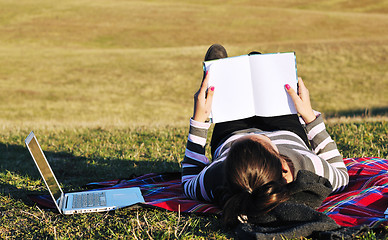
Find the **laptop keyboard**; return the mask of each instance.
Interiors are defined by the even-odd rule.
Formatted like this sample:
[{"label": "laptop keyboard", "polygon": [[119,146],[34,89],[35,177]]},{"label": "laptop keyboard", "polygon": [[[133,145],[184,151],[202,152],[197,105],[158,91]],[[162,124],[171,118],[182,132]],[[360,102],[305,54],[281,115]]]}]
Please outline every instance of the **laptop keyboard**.
[{"label": "laptop keyboard", "polygon": [[86,193],[82,193],[76,194],[73,196],[73,208],[80,208],[91,207],[106,206],[106,193],[104,192],[90,192]]}]

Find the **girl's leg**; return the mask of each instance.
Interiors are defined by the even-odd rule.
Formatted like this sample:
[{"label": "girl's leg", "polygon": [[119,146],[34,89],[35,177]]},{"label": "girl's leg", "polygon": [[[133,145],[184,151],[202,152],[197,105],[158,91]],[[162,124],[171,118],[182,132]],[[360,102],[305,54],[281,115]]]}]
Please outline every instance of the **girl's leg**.
[{"label": "girl's leg", "polygon": [[305,142],[307,146],[309,146],[309,142],[304,128],[300,123],[298,115],[294,114],[289,115],[280,116],[272,117],[256,117],[255,121],[257,124],[255,127],[265,131],[269,131],[284,130],[290,131],[296,134]]},{"label": "girl's leg", "polygon": [[256,117],[250,117],[252,118],[247,118],[233,121],[218,123],[216,123],[214,127],[210,145],[211,145],[211,153],[213,157],[214,153],[218,146],[222,144],[222,142],[234,132],[237,131],[251,128],[252,124],[255,122],[254,119]]},{"label": "girl's leg", "polygon": [[215,124],[210,145],[211,145],[211,152],[212,156],[219,145],[228,137],[234,132],[237,131],[252,128],[256,128],[265,131],[287,130],[297,134],[309,147],[309,142],[306,133],[299,120],[299,117],[295,114],[290,115],[271,117],[259,117],[257,116],[239,120],[227,122],[219,123]]}]

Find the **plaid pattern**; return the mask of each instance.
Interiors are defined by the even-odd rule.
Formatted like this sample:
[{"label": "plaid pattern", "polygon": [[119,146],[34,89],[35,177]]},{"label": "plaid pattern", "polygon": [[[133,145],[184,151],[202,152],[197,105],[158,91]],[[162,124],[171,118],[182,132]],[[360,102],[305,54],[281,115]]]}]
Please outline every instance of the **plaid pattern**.
[{"label": "plaid pattern", "polygon": [[342,192],[331,195],[326,199],[318,210],[326,214],[337,222],[340,226],[355,226],[368,225],[372,227],[384,226],[388,226],[388,219],[384,219],[384,212],[388,205],[388,160],[379,158],[366,157],[368,158],[343,159],[348,169],[350,180],[348,187]]},{"label": "plaid pattern", "polygon": [[[355,226],[368,225],[372,227],[384,226],[388,226],[388,219],[384,219],[384,212],[388,205],[388,160],[379,158],[372,158],[350,158],[344,160],[349,172],[350,180],[349,186],[343,191],[329,196],[318,210],[326,214],[336,221],[340,226]],[[208,213],[217,214],[221,214],[221,209],[211,204],[188,199],[184,196],[180,180],[181,174],[177,173],[157,174],[151,173],[129,180],[116,180],[87,184],[91,188],[113,188],[140,187],[142,191],[146,206],[156,207],[178,212]],[[43,206],[50,207],[50,198],[47,196],[34,196],[33,200]]]},{"label": "plaid pattern", "polygon": [[102,182],[92,183],[88,184],[88,187],[104,187],[104,189],[111,189],[129,187],[140,187],[145,201],[145,205],[148,206],[157,207],[172,211],[203,213],[221,214],[221,210],[213,204],[198,201],[189,199],[184,195],[181,183],[181,173],[167,173],[161,174],[151,173],[140,176],[134,179],[128,180]]}]

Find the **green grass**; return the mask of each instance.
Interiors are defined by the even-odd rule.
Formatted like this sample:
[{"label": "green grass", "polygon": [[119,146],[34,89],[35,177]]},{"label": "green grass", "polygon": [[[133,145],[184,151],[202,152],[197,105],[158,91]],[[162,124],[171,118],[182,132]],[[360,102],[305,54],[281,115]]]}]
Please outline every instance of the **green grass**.
[{"label": "green grass", "polygon": [[[297,56],[298,74],[303,77],[311,95],[313,107],[325,115],[331,133],[344,157],[374,156],[387,158],[388,75],[386,70],[388,51],[388,1],[357,1],[339,0],[317,1],[300,0],[284,1],[243,0],[221,1],[204,1],[150,0],[146,1],[68,0],[54,3],[48,0],[26,1],[0,0],[0,238],[47,238],[51,239],[78,238],[188,239],[233,238],[233,233],[224,230],[216,216],[195,216],[148,209],[122,209],[111,213],[64,216],[38,208],[27,198],[27,194],[46,194],[45,188],[23,142],[30,131],[34,130],[65,191],[78,190],[88,182],[140,175],[149,172],[179,171],[187,136],[188,120],[192,113],[193,96],[200,83],[203,56],[210,44],[217,42],[223,44],[231,56],[245,54],[253,50],[264,52],[295,51]],[[378,233],[370,232],[360,239],[375,239]]]},{"label": "green grass", "polygon": [[[29,132],[25,130],[3,130],[0,135],[1,168],[0,173],[0,211],[0,238],[12,237],[17,238],[108,238],[169,239],[180,238],[184,239],[233,238],[233,233],[223,229],[217,216],[201,216],[173,213],[160,210],[144,209],[122,209],[109,213],[88,214],[72,216],[64,216],[38,208],[28,199],[27,194],[47,194],[45,187],[33,162],[23,144],[24,138]],[[35,131],[42,146],[55,172],[65,191],[79,190],[84,184],[93,181],[121,178],[152,172],[179,171],[179,163],[183,157],[187,130],[183,127],[176,128],[170,127],[154,129],[148,128],[112,128],[107,129],[99,128],[62,129],[39,129]],[[329,131],[337,143],[344,157],[377,156],[388,158],[388,150],[386,145],[388,133],[388,121],[370,121],[346,123],[328,123]]]}]

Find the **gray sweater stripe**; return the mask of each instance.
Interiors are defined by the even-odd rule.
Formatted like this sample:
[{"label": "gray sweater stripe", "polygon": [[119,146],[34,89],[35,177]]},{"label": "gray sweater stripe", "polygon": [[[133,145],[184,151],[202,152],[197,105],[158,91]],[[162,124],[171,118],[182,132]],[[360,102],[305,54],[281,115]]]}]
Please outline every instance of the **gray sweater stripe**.
[{"label": "gray sweater stripe", "polygon": [[192,126],[190,126],[190,128],[189,133],[196,136],[204,138],[207,138],[207,134],[208,130],[206,129],[199,128]]}]

